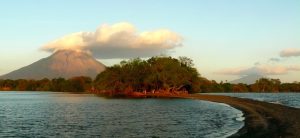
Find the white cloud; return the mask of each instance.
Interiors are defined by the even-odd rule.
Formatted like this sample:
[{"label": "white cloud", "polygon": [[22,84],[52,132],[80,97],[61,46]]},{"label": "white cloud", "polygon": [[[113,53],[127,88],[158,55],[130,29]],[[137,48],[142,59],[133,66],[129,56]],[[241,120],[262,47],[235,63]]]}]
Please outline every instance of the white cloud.
[{"label": "white cloud", "polygon": [[182,45],[182,37],[176,33],[169,30],[163,29],[147,32],[138,33],[136,29],[133,25],[129,23],[124,22],[111,25],[103,25],[94,32],[79,32],[68,35],[44,45],[41,49],[45,51],[52,52],[63,49],[82,50],[91,52],[95,57],[104,59],[121,58],[144,57],[148,57],[167,53],[171,50],[177,47]]},{"label": "white cloud", "polygon": [[300,67],[298,66],[287,66],[289,67],[277,65],[276,66],[272,65],[258,65],[253,67],[247,68],[237,68],[225,69],[215,72],[219,74],[230,75],[237,75],[241,76],[246,75],[280,75],[289,73],[291,71],[300,71]]},{"label": "white cloud", "polygon": [[285,49],[280,52],[280,56],[283,57],[287,57],[300,56],[300,49],[298,48],[287,48],[289,49]]},{"label": "white cloud", "polygon": [[[229,68],[220,70],[215,72],[216,74],[229,75],[247,76],[250,75],[258,75],[262,76],[271,75],[282,75],[287,74],[291,72],[300,71],[300,67],[299,65],[295,65],[289,66],[285,64],[285,65],[279,64],[285,61],[283,60],[285,59],[278,57],[279,58],[272,57],[274,58],[269,58],[267,62],[263,63],[257,62],[251,67],[247,67]],[[290,48],[283,50],[280,52],[280,56],[283,57],[300,56],[300,49],[294,48]]]}]

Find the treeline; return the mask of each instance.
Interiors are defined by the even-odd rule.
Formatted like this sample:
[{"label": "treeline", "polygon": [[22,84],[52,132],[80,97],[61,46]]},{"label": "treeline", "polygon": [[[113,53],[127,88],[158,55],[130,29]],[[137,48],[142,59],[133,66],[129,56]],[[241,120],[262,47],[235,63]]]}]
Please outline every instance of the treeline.
[{"label": "treeline", "polygon": [[195,67],[194,69],[193,61],[186,57],[179,57],[178,59],[170,57],[153,57],[147,60],[135,59],[127,61],[123,61],[118,64],[108,68],[97,76],[95,80],[84,76],[67,79],[60,78],[49,80],[50,79],[34,80],[26,80],[22,79],[16,80],[0,80],[0,90],[5,91],[44,91],[67,92],[96,92],[94,93],[108,92],[114,94],[121,94],[134,92],[149,93],[187,93],[210,92],[300,92],[300,82],[288,83],[283,83],[278,79],[261,78],[251,85],[243,84],[218,83],[213,80],[209,80],[203,77],[202,78]]},{"label": "treeline", "polygon": [[27,80],[23,79],[15,80],[0,80],[0,90],[5,91],[44,91],[63,92],[88,92],[92,87],[93,80],[91,78],[81,76],[83,77],[76,77],[69,79],[59,78],[50,80],[45,78],[46,79],[38,80]]},{"label": "treeline", "polygon": [[200,86],[201,92],[248,92],[300,92],[300,82],[286,83],[280,83],[282,82],[278,79],[261,78],[258,80],[253,84],[248,85],[246,84],[238,83],[240,84],[222,83],[224,82],[217,83],[217,82],[213,80],[211,81],[206,79],[202,79],[201,81],[201,85]]}]

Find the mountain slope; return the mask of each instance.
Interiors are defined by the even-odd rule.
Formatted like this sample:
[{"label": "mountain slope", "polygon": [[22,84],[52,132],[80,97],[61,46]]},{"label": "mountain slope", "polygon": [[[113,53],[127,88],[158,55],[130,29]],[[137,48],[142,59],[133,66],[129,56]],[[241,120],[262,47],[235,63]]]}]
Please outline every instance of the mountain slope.
[{"label": "mountain slope", "polygon": [[231,81],[228,83],[236,84],[240,83],[247,84],[253,84],[257,81],[255,80],[260,80],[258,79],[265,77],[261,75],[249,75],[244,77],[243,77],[239,79]]},{"label": "mountain slope", "polygon": [[96,78],[96,75],[105,70],[105,66],[92,57],[91,55],[85,52],[74,51],[70,50],[61,50],[56,52],[52,55],[46,58],[44,58],[32,64],[9,73],[0,77],[2,79],[40,79],[47,78],[49,79],[61,77],[64,78],[70,78],[76,76],[88,76],[92,78]]}]

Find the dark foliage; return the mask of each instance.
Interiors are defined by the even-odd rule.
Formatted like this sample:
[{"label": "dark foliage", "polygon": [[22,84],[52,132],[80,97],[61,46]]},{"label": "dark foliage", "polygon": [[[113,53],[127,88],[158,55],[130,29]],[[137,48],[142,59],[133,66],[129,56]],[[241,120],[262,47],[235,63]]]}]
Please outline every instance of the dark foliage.
[{"label": "dark foliage", "polygon": [[86,92],[91,89],[92,85],[92,79],[88,77],[84,77],[83,76],[79,77],[75,77],[67,80],[63,78],[59,78],[50,80],[49,79],[35,80],[26,80],[22,79],[18,80],[0,80],[0,90],[13,91],[45,91],[64,92]]},{"label": "dark foliage", "polygon": [[194,67],[191,59],[185,57],[181,57],[177,59],[169,57],[154,57],[147,60],[142,60],[138,58],[127,61],[122,61],[119,65],[115,65],[106,69],[107,70],[98,75],[95,81],[95,85],[97,90],[107,90],[116,93],[141,92],[172,92],[187,91],[191,93],[200,92],[200,75]]}]

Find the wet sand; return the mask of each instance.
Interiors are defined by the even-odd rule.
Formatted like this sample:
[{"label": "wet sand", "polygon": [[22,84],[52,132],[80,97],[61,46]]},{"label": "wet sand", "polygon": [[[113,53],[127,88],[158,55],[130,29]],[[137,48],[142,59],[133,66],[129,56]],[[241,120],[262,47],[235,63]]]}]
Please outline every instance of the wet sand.
[{"label": "wet sand", "polygon": [[300,138],[300,109],[285,106],[271,103],[263,102],[247,99],[236,98],[227,96],[210,95],[198,94],[191,94],[193,95],[179,96],[175,96],[173,97],[182,98],[196,99],[228,104],[228,105],[240,110],[244,113],[245,120],[245,124],[243,128],[239,130],[239,132],[229,137],[233,138],[239,137],[246,138],[258,138],[262,137],[267,138]]}]

